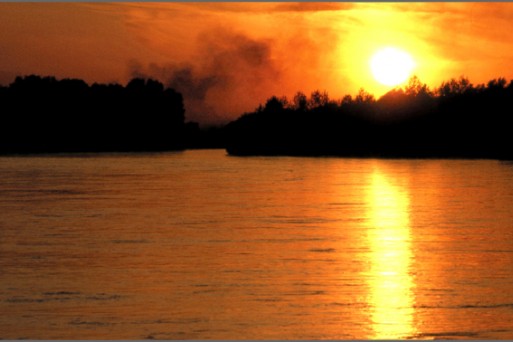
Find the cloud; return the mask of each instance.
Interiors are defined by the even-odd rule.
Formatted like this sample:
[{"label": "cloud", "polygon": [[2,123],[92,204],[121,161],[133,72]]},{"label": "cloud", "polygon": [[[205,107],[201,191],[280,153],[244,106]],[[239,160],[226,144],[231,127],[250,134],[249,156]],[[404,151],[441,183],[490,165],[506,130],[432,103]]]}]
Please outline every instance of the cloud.
[{"label": "cloud", "polygon": [[512,40],[507,38],[506,32],[513,30],[513,8],[512,4],[470,3],[426,4],[417,4],[412,8],[408,8],[404,5],[398,7],[415,21],[425,23],[413,27],[411,34],[421,38],[429,46],[441,65],[439,81],[462,75],[468,76],[473,81],[479,83],[498,76],[512,77],[508,66],[513,58],[511,47]]},{"label": "cloud", "polygon": [[[317,89],[345,92],[350,85],[339,69],[340,58],[338,46],[343,28],[338,20],[340,16],[334,8],[350,8],[344,4],[239,4],[221,4],[186,4],[178,9],[172,4],[163,4],[163,9],[157,13],[144,7],[128,7],[126,22],[130,31],[154,53],[152,59],[138,59],[129,64],[129,77],[142,76],[156,78],[184,94],[187,119],[202,122],[226,122],[243,113],[254,109],[272,95],[292,97],[296,91],[310,92]],[[345,27],[355,20],[346,18]],[[345,94],[331,92],[331,96],[341,96]],[[234,16],[233,9],[239,12]]]},{"label": "cloud", "polygon": [[285,12],[313,12],[338,11],[350,9],[354,7],[354,4],[350,3],[316,2],[298,2],[272,3],[246,3],[242,2],[240,3],[195,3],[181,4],[193,11],[203,11],[217,13],[245,13],[258,14],[260,13],[269,14]]},{"label": "cloud", "polygon": [[233,114],[248,110],[247,105],[262,95],[262,91],[272,80],[277,81],[280,76],[280,72],[271,56],[271,41],[258,40],[225,28],[215,28],[198,35],[198,51],[193,61],[166,64],[150,63],[146,65],[140,62],[132,62],[130,66],[132,77],[151,77],[163,81],[166,85],[175,89],[183,94],[187,111],[186,115],[188,120],[213,123],[227,121],[233,118]]},{"label": "cloud", "polygon": [[296,3],[283,3],[276,5],[273,9],[274,12],[316,12],[333,11],[337,11],[348,10],[354,8],[354,4],[350,3],[338,3],[316,2],[300,2]]}]

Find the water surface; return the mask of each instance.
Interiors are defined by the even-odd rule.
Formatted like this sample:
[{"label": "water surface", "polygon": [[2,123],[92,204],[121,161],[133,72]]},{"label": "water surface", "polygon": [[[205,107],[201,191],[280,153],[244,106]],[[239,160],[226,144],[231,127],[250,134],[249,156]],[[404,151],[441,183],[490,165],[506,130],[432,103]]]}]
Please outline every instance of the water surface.
[{"label": "water surface", "polygon": [[223,150],[203,150],[174,153],[20,157],[0,157],[0,338],[61,339],[397,339],[416,338],[513,339],[513,164],[490,160],[402,160],[265,157],[228,157]]}]

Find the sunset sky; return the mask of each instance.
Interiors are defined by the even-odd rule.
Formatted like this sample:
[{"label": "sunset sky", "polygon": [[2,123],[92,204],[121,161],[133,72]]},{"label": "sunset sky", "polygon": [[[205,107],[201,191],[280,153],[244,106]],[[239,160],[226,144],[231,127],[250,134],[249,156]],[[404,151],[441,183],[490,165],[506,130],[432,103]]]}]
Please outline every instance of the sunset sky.
[{"label": "sunset sky", "polygon": [[327,91],[331,98],[339,98],[346,94],[355,94],[361,87],[379,97],[391,88],[379,84],[372,76],[368,62],[377,50],[389,46],[398,48],[410,54],[415,63],[414,74],[431,87],[438,87],[442,81],[465,75],[476,85],[500,76],[513,79],[513,3],[199,3],[97,3],[91,4],[69,3],[0,3],[0,84],[7,85],[18,75],[34,74],[55,76],[59,78],[81,78],[89,82],[117,82],[125,84],[133,76],[153,77],[178,90],[184,95],[187,119],[208,123],[222,122],[236,118],[243,112],[252,110],[272,95],[292,97],[296,91],[310,92],[317,89]]}]

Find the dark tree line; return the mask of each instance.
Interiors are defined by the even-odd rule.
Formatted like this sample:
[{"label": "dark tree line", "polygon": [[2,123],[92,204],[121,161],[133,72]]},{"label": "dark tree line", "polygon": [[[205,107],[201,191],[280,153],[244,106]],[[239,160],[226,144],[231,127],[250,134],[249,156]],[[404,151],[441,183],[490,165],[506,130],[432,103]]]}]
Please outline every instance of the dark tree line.
[{"label": "dark tree line", "polygon": [[223,127],[200,130],[197,123],[184,123],[184,107],[181,94],[154,80],[134,79],[125,86],[117,84],[94,84],[90,86],[81,80],[71,79],[57,80],[53,77],[27,76],[18,78],[7,87],[0,87],[0,153],[94,152],[99,151],[153,151],[192,148],[225,148],[232,155],[320,155],[398,157],[448,157],[513,159],[513,83],[501,78],[474,87],[467,78],[451,79],[432,91],[414,76],[404,88],[395,88],[377,100],[363,89],[355,96],[348,95],[338,100],[331,99],[326,92],[315,91],[308,96],[299,92],[290,100],[285,97],[272,97],[263,105]]},{"label": "dark tree line", "polygon": [[292,99],[273,97],[254,111],[246,114],[226,126],[227,151],[234,155],[326,155],[396,157],[448,157],[513,159],[513,81],[508,83],[504,78],[492,80],[485,85],[472,85],[467,78],[453,79],[432,91],[414,76],[404,88],[395,88],[377,100],[370,94],[362,90],[354,97],[348,95],[339,100],[331,100],[326,92],[314,91],[310,97],[298,92]]},{"label": "dark tree line", "polygon": [[74,79],[57,80],[53,77],[32,76],[18,77],[7,87],[0,87],[0,153],[22,153],[120,151],[146,151],[184,149],[184,109],[182,96],[172,89],[166,88],[159,81],[139,79],[133,79],[125,87],[118,84],[94,84],[90,86],[82,80]]}]

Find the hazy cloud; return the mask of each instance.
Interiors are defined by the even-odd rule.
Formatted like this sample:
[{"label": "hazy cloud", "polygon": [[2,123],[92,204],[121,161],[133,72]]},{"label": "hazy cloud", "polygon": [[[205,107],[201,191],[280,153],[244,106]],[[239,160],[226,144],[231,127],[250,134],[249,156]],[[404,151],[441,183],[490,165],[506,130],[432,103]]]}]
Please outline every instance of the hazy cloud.
[{"label": "hazy cloud", "polygon": [[273,11],[278,12],[310,12],[333,11],[337,11],[348,10],[354,8],[354,4],[350,3],[344,3],[322,2],[298,2],[296,3],[285,3],[277,4],[273,9]]},{"label": "hazy cloud", "polygon": [[178,64],[169,63],[164,65],[154,63],[146,64],[132,62],[130,66],[132,75],[136,77],[152,77],[163,81],[166,85],[183,93],[187,108],[187,119],[197,121],[225,121],[231,119],[234,112],[243,110],[241,103],[251,102],[256,94],[271,80],[277,80],[280,74],[271,57],[271,51],[270,42],[250,38],[242,34],[225,29],[218,28],[198,35],[198,52],[194,62],[186,62]]}]

